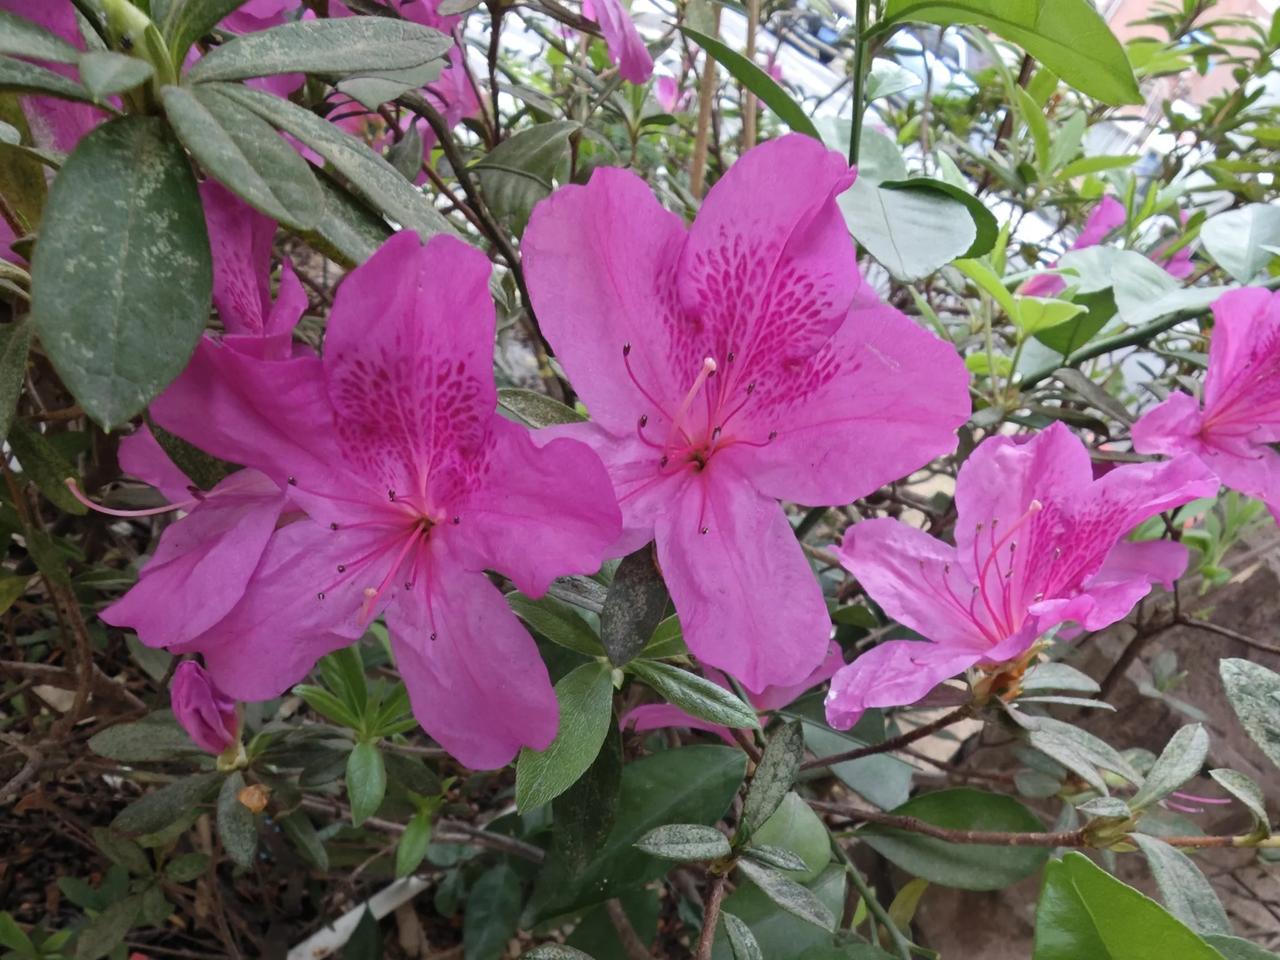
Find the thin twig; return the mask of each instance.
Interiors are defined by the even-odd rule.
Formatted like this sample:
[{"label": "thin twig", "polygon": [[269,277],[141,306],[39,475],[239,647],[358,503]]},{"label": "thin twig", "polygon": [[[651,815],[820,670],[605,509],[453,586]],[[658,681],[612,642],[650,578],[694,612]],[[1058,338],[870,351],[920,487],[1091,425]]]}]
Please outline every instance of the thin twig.
[{"label": "thin twig", "polygon": [[1246,645],[1254,649],[1276,655],[1280,655],[1280,646],[1269,644],[1255,639],[1237,631],[1188,615],[1182,615],[1176,621],[1177,623],[1216,634]]},{"label": "thin twig", "polygon": [[829,756],[815,758],[801,764],[801,770],[805,770],[829,766],[873,755],[897,750],[954,724],[974,716],[974,707],[970,704],[966,704],[929,723],[877,744],[872,744]]},{"label": "thin twig", "polygon": [[622,945],[626,956],[630,960],[653,960],[652,956],[631,923],[619,899],[615,897],[605,902],[606,911]]},{"label": "thin twig", "polygon": [[695,960],[711,960],[714,936],[725,891],[725,876],[717,875],[712,878],[705,902],[703,916],[703,924],[695,953]]},{"label": "thin twig", "polygon": [[[690,166],[690,192],[695,199],[701,199],[705,184],[705,177],[712,109],[716,85],[716,62],[709,51],[704,50],[703,70],[699,86],[699,108],[696,127],[694,149]],[[713,5],[711,36],[718,36],[721,10],[719,5]]]}]

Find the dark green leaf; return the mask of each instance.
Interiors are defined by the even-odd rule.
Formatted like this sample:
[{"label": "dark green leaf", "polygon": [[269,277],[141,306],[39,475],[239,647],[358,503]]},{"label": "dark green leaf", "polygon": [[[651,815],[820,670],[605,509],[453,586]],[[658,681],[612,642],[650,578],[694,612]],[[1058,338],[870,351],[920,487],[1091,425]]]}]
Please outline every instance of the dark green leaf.
[{"label": "dark green leaf", "polygon": [[216,807],[216,824],[218,836],[224,850],[234,863],[243,868],[248,868],[252,866],[256,856],[258,838],[255,816],[239,799],[239,793],[247,786],[240,771],[234,771],[224,781],[218,795]]},{"label": "dark green leaf", "polygon": [[344,266],[358,265],[370,256],[391,233],[389,225],[361,200],[354,197],[346,190],[336,185],[331,178],[321,171],[315,174],[322,201],[316,212],[316,224],[314,229],[301,233],[309,244]]},{"label": "dark green leaf", "polygon": [[[2,162],[0,162],[0,193],[5,199],[4,217],[18,236],[37,233],[47,194],[46,168],[42,159],[47,155],[28,146],[0,143]],[[0,122],[7,124],[17,133],[21,144],[31,144],[33,138],[18,96],[9,92],[0,92]]]},{"label": "dark green leaf", "polygon": [[609,589],[601,615],[601,641],[611,662],[619,667],[632,660],[643,648],[667,610],[668,594],[664,581],[655,564],[651,546],[647,544],[621,560]]},{"label": "dark green leaf", "polygon": [[1264,666],[1241,659],[1229,658],[1221,661],[1219,669],[1229,701],[1246,732],[1274,764],[1280,766],[1280,675]]},{"label": "dark green leaf", "polygon": [[[887,754],[874,754],[863,758],[833,765],[830,770],[838,779],[872,803],[885,810],[895,807],[906,801],[910,790],[913,768],[898,758]],[[865,746],[884,740],[883,721],[879,722],[875,737],[870,740],[836,731],[805,719],[804,728],[807,747],[817,756],[828,756]],[[861,725],[851,733],[862,733]]]},{"label": "dark green leaf", "polygon": [[1037,0],[889,0],[882,15],[885,27],[903,22],[925,22],[939,25],[978,24],[1017,44],[1072,86],[1097,99],[1114,105],[1142,103],[1142,97],[1123,47],[1088,0],[1054,0],[1048,3]]},{"label": "dark green leaf", "polygon": [[0,10],[0,54],[14,55],[62,64],[75,64],[79,59],[80,51],[62,38],[33,22],[8,11]]},{"label": "dark green leaf", "polygon": [[377,920],[367,904],[350,938],[344,946],[342,954],[344,960],[383,960],[383,948],[381,930]]},{"label": "dark green leaf", "polygon": [[1036,915],[1034,960],[1221,960],[1221,955],[1149,898],[1107,874],[1080,853],[1070,852],[1060,861],[1048,863]]},{"label": "dark green leaf", "polygon": [[395,871],[397,878],[405,877],[415,872],[425,856],[431,838],[432,826],[430,815],[425,812],[419,812],[410,819],[397,845],[395,863]]},{"label": "dark green leaf", "polygon": [[160,92],[165,111],[178,137],[206,171],[267,216],[294,229],[312,229],[324,202],[309,164],[260,117],[208,87],[185,88],[166,85]]},{"label": "dark green leaf", "polygon": [[203,209],[187,159],[160,119],[132,115],[101,125],[82,139],[61,170],[51,190],[34,259],[32,319],[54,366],[89,415],[107,428],[119,426],[138,412],[184,368],[203,330],[209,312],[212,270]]},{"label": "dark green leaf", "polygon": [[666,873],[670,865],[635,849],[633,844],[653,827],[672,822],[712,824],[724,814],[742,782],[746,757],[740,750],[722,746],[696,745],[666,751],[629,763],[623,768],[617,819],[609,838],[587,865],[572,871],[556,869],[557,855],[550,857],[538,881],[530,911],[533,922],[604,901]]},{"label": "dark green leaf", "polygon": [[437,233],[453,231],[448,222],[425,195],[411,184],[383,158],[362,142],[308,111],[290,102],[255,89],[234,85],[219,85],[217,89],[228,98],[253,111],[275,127],[295,137],[327,160],[334,169],[349,180],[354,190],[377,210],[404,227],[415,230],[423,240]]},{"label": "dark green leaf", "polygon": [[662,662],[642,660],[634,660],[628,666],[635,675],[661,694],[665,699],[695,717],[728,727],[758,729],[759,725],[755,711],[736,696],[718,685],[696,674]]},{"label": "dark green leaf", "polygon": [[182,64],[190,47],[199,39],[214,29],[227,15],[246,2],[246,0],[162,0],[152,0],[152,15],[171,52],[174,62]]},{"label": "dark green leaf", "polygon": [[[377,110],[379,106],[410,91],[416,90],[438,79],[444,63],[440,58],[410,68],[391,70],[370,70],[337,82],[337,88],[357,101],[370,110]],[[418,164],[420,168],[422,154],[419,140]],[[415,136],[417,132],[406,135],[405,139]]]},{"label": "dark green leaf", "polygon": [[76,942],[75,960],[97,960],[108,955],[121,942],[137,920],[142,907],[142,896],[135,894],[113,903],[95,917],[80,933]]},{"label": "dark green leaf", "polygon": [[134,841],[120,832],[108,827],[94,827],[93,832],[94,843],[107,858],[123,867],[133,874],[140,876],[146,876],[152,873],[151,863],[143,849]]},{"label": "dark green leaf", "polygon": [[417,123],[409,125],[400,138],[386,151],[386,160],[410,182],[415,181],[422,171],[424,143]]},{"label": "dark green leaf", "polygon": [[367,818],[374,815],[383,802],[386,789],[386,772],[381,751],[373,743],[359,742],[349,754],[346,772],[346,785],[351,808],[353,825],[359,826]]},{"label": "dark green leaf", "polygon": [[[831,838],[823,821],[800,795],[793,792],[787,794],[775,812],[754,833],[746,853],[758,861],[785,871],[790,878],[802,883],[808,883],[819,875],[831,860]],[[790,862],[772,862],[768,856],[757,855],[759,845],[791,855]],[[795,863],[796,858],[800,861],[798,869]]]},{"label": "dark green leaf", "polygon": [[165,878],[178,883],[188,883],[205,873],[211,859],[204,853],[185,853],[173,859],[165,867]]},{"label": "dark green leaf", "polygon": [[722,912],[720,916],[733,956],[734,960],[765,960],[756,940],[748,925],[732,913]]},{"label": "dark green leaf", "polygon": [[0,55],[0,90],[9,90],[25,93],[48,94],[56,97],[89,103],[95,102],[92,93],[83,85],[49,69],[17,59]]},{"label": "dark green leaf", "polygon": [[358,730],[361,725],[361,718],[340,699],[329,691],[319,686],[300,684],[293,688],[292,693],[301,697],[306,704],[321,715],[343,726]]},{"label": "dark green leaf", "polygon": [[1218,952],[1224,960],[1280,960],[1280,956],[1238,937],[1219,935],[1207,935],[1203,939]]},{"label": "dark green leaf", "polygon": [[560,724],[554,740],[545,751],[521,750],[516,767],[516,807],[523,812],[545,804],[569,788],[588,768],[599,752],[611,723],[613,687],[610,668],[604,663],[593,661],[576,668],[558,682],[555,688],[559,708]]},{"label": "dark green leaf", "polygon": [[514,934],[519,922],[521,907],[521,886],[519,877],[512,868],[501,863],[484,874],[471,889],[466,905],[463,928],[464,960],[497,960],[504,952],[507,942]]},{"label": "dark green leaf", "polygon": [[191,812],[196,806],[209,800],[216,787],[222,781],[222,774],[212,772],[188,776],[148,793],[128,806],[115,817],[111,824],[116,829],[129,834],[148,834],[157,832]]},{"label": "dark green leaf", "polygon": [[498,406],[513,415],[518,421],[535,428],[586,421],[585,417],[572,408],[543,394],[530,390],[514,388],[499,388],[498,393]]},{"label": "dark green leaf", "polygon": [[1205,762],[1209,746],[1209,736],[1200,724],[1191,724],[1181,728],[1170,740],[1135,794],[1129,801],[1130,808],[1140,810],[1162,799],[1198,773]]},{"label": "dark green leaf", "polygon": [[581,130],[581,124],[575,121],[551,121],[523,130],[501,143],[472,167],[478,174],[485,198],[498,216],[509,219],[518,233],[522,230],[534,205],[551,193],[557,171],[568,155],[571,138]]},{"label": "dark green leaf", "polygon": [[25,477],[36,485],[44,496],[65,512],[80,515],[87,514],[87,508],[72,495],[64,481],[76,478],[76,470],[50,442],[47,437],[21,419],[12,424],[9,432],[8,441]]},{"label": "dark green leaf", "polygon": [[[722,911],[729,912],[748,924],[766,960],[795,960],[808,950],[832,946],[831,934],[779,908],[754,883],[743,883],[723,902]],[[846,885],[845,872],[842,866],[833,865],[808,887],[834,916],[842,907]],[[735,960],[725,930],[719,930],[717,934],[712,956],[714,960]]]},{"label": "dark green leaf", "polygon": [[571,787],[552,802],[553,836],[550,857],[572,872],[585,867],[604,847],[617,819],[623,764],[621,734],[616,724],[610,724],[609,732],[599,753],[585,774]]},{"label": "dark green leaf", "polygon": [[682,32],[705,50],[736,79],[768,106],[794,131],[821,140],[819,133],[800,105],[796,103],[784,89],[757,65],[715,38],[688,27],[682,27]]},{"label": "dark green leaf", "polygon": [[688,656],[689,652],[683,638],[678,616],[673,615],[666,618],[657,626],[640,654],[644,659],[657,660]]},{"label": "dark green leaf", "polygon": [[145,60],[112,51],[92,51],[82,55],[79,64],[79,73],[82,82],[95,98],[100,100],[132,89],[150,79],[154,72],[152,65]]},{"label": "dark green leaf", "polygon": [[739,860],[738,869],[767,895],[777,906],[799,918],[826,930],[834,930],[836,919],[832,911],[809,889],[797,883],[778,871],[755,863],[749,860]]},{"label": "dark green leaf", "polygon": [[[860,831],[858,835],[885,857],[911,874],[941,885],[972,890],[995,890],[1004,888],[1039,870],[1049,857],[1046,849],[968,844],[955,844],[929,837],[872,825]],[[968,788],[955,788],[917,796],[891,813],[911,817],[946,829],[1027,832],[1041,832],[1045,827],[1032,812],[1012,798]]]},{"label": "dark green leaf", "polygon": [[1189,857],[1179,850],[1156,838],[1139,833],[1132,833],[1130,838],[1139,848],[1146,858],[1167,909],[1190,928],[1200,934],[1231,934],[1231,926],[1224,909],[1208,880]]},{"label": "dark green leaf", "polygon": [[22,957],[38,957],[39,955],[34,945],[26,933],[22,931],[9,912],[4,911],[0,913],[0,945],[17,952]]},{"label": "dark green leaf", "polygon": [[278,822],[299,853],[317,869],[326,872],[329,868],[329,858],[323,843],[310,819],[300,811],[295,811],[287,815],[277,818]]},{"label": "dark green leaf", "polygon": [[669,824],[653,829],[636,841],[635,846],[643,852],[662,859],[684,862],[708,861],[727,857],[731,852],[730,843],[722,832],[711,826],[696,824]]},{"label": "dark green leaf", "polygon": [[600,656],[604,651],[594,632],[584,619],[569,606],[549,596],[532,600],[517,592],[507,594],[507,601],[514,613],[532,630],[559,645],[592,658]]},{"label": "dark green leaf", "polygon": [[342,76],[374,71],[406,69],[443,57],[452,46],[452,40],[438,31],[396,17],[355,17],[296,21],[240,37],[216,48],[204,56],[187,74],[189,82],[229,81],[284,73],[303,72]]},{"label": "dark green leaf", "polygon": [[803,730],[799,721],[790,721],[778,727],[770,737],[753,776],[744,801],[741,823],[745,835],[749,837],[767,820],[772,816],[792,787],[798,775],[804,749]]}]

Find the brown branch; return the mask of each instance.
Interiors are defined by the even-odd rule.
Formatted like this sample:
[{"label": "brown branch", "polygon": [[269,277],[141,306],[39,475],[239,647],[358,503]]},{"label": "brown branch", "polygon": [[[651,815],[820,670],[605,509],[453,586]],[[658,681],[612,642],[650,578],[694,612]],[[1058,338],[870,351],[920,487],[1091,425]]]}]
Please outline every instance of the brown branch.
[{"label": "brown branch", "polygon": [[[699,104],[694,149],[690,167],[690,191],[695,199],[701,199],[705,184],[705,177],[712,109],[716,84],[716,62],[709,51],[704,50],[703,70],[699,87]],[[718,35],[721,7],[713,4],[711,36]]]},{"label": "brown branch", "polygon": [[726,878],[718,875],[712,878],[704,906],[702,930],[700,934],[695,953],[695,960],[710,960],[721,904],[724,898]]},{"label": "brown branch", "polygon": [[1197,618],[1187,615],[1182,615],[1176,622],[1191,627],[1219,635],[1238,642],[1257,650],[1280,656],[1280,646],[1269,644],[1255,639],[1237,631]]},{"label": "brown branch", "polygon": [[626,956],[630,960],[653,960],[652,956],[631,923],[619,899],[615,897],[605,902],[606,911],[622,945]]},{"label": "brown branch", "polygon": [[811,759],[801,764],[801,771],[828,766],[873,755],[897,750],[963,720],[972,718],[975,713],[973,704],[966,704],[929,723],[877,744],[868,745],[833,755]]}]

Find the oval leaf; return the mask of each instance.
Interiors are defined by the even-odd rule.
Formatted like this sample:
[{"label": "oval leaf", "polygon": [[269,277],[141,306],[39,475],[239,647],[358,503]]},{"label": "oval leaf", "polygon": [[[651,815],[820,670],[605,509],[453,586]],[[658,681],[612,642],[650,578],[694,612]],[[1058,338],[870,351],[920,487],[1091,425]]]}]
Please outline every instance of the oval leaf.
[{"label": "oval leaf", "polygon": [[634,845],[644,852],[663,859],[684,862],[708,861],[730,856],[731,849],[728,839],[715,827],[696,824],[670,824],[655,828],[644,835]]},{"label": "oval leaf", "polygon": [[728,727],[758,729],[759,722],[755,711],[728,690],[696,674],[662,662],[643,660],[632,661],[629,667],[638,677],[657,691],[668,701],[696,717]]},{"label": "oval leaf", "polygon": [[595,661],[577,667],[556,684],[555,691],[559,707],[560,724],[555,738],[545,751],[521,750],[517,763],[516,799],[518,809],[523,812],[545,804],[572,786],[592,764],[607,735],[612,716],[611,708],[613,687],[610,668],[602,662]]}]

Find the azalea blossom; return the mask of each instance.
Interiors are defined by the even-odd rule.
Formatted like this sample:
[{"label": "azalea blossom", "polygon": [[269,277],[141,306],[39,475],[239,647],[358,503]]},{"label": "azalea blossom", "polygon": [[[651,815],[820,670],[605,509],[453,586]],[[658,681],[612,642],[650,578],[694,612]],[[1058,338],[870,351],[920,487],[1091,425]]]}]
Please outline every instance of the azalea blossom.
[{"label": "azalea blossom", "polygon": [[598,24],[604,37],[611,61],[618,66],[619,75],[625,80],[634,84],[644,84],[653,73],[653,61],[645,43],[629,13],[620,0],[583,0],[582,11],[584,17]]},{"label": "azalea blossom", "polygon": [[[398,663],[419,722],[449,751],[470,767],[489,768],[505,765],[522,745],[543,750],[556,734],[558,704],[536,646],[483,571],[493,568],[535,597],[559,574],[594,572],[621,526],[606,470],[587,446],[558,438],[539,448],[528,431],[497,415],[492,369],[495,315],[488,291],[489,261],[454,237],[437,236],[424,248],[413,232],[401,232],[345,278],[330,313],[323,359],[309,355],[269,361],[206,337],[183,374],[152,406],[155,422],[222,459],[261,471],[288,499],[234,608],[195,637],[142,638],[180,652],[198,650],[218,687],[242,701],[270,698],[300,680],[319,657],[360,637],[373,619],[384,613]],[[193,571],[172,602],[197,605],[222,588]]]},{"label": "azalea blossom", "polygon": [[1199,458],[1226,486],[1263,501],[1280,521],[1280,455],[1270,445],[1280,441],[1280,295],[1258,287],[1229,291],[1213,304],[1214,323],[1202,402],[1179,390],[1137,420],[1131,432],[1135,450],[1142,453],[1174,455],[1189,454]]},{"label": "azalea blossom", "polygon": [[[701,730],[715,734],[731,746],[737,744],[728,728],[692,716],[677,706],[667,703],[654,703],[637,706],[626,712],[620,719],[622,729],[632,728],[638,732],[645,732],[672,727]],[[845,664],[840,646],[833,641],[829,643],[826,658],[811,674],[796,684],[785,686],[771,686],[758,693],[748,693],[748,699],[759,715],[764,715],[788,706],[812,688],[826,681]],[[733,690],[730,681],[721,671],[704,667],[703,672],[706,677],[727,690]]]},{"label": "azalea blossom", "polygon": [[239,721],[235,701],[220,691],[200,665],[191,659],[179,664],[172,679],[170,688],[172,710],[179,723],[192,739],[204,751],[217,757],[239,740]]},{"label": "azalea blossom", "polygon": [[956,489],[956,543],[953,547],[895,519],[873,519],[853,525],[838,552],[843,563],[887,615],[925,637],[927,642],[892,640],[872,648],[835,675],[827,701],[827,721],[843,730],[855,724],[866,708],[913,704],[943,681],[975,665],[997,665],[1021,657],[1047,629],[1071,620],[1092,631],[1121,620],[1157,581],[1169,588],[1186,567],[1187,548],[1170,541],[1122,542],[1124,536],[1148,517],[1217,491],[1216,479],[1191,455],[1164,462],[1121,465],[1095,480],[1086,446],[1058,421],[1042,432],[1024,441],[1002,436],[984,440],[960,469]]},{"label": "azalea blossom", "polygon": [[[1098,245],[1113,230],[1117,229],[1126,222],[1127,214],[1123,205],[1112,196],[1107,195],[1092,209],[1083,228],[1068,249],[1077,250]],[[1025,283],[1020,292],[1025,295],[1039,297],[1052,297],[1063,291],[1067,283],[1060,275],[1045,273],[1032,278]]]},{"label": "azalea blossom", "polygon": [[855,176],[841,157],[807,136],[791,135],[763,144],[744,155],[710,191],[692,228],[661,206],[643,180],[626,170],[597,168],[588,184],[563,187],[535,208],[523,240],[527,284],[542,329],[591,414],[592,422],[556,429],[593,444],[609,468],[623,513],[625,532],[610,552],[627,554],[652,539],[690,649],[700,660],[736,676],[750,691],[800,682],[823,662],[831,627],[821,590],[777,499],[812,504],[848,503],[954,449],[954,431],[970,413],[966,371],[952,348],[876,298],[862,283],[851,238],[834,200]]}]

